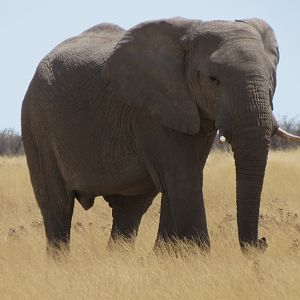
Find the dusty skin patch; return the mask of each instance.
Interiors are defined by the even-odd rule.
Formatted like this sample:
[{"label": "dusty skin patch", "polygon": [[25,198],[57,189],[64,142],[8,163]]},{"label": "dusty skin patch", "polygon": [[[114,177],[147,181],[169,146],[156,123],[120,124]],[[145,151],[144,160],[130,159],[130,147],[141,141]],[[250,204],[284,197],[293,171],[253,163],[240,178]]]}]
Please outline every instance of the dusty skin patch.
[{"label": "dusty skin patch", "polygon": [[215,152],[210,155],[205,171],[205,198],[209,229],[212,242],[212,249],[210,255],[203,255],[191,245],[181,244],[181,255],[167,248],[159,256],[151,252],[157,230],[159,214],[159,196],[143,219],[135,250],[130,249],[124,245],[113,251],[107,250],[107,241],[109,236],[111,223],[111,210],[103,199],[97,197],[94,207],[88,211],[84,211],[81,206],[76,204],[72,227],[71,253],[68,257],[63,255],[60,261],[55,263],[46,257],[44,231],[41,216],[33,195],[29,180],[25,158],[0,158],[0,291],[1,299],[240,299],[300,299],[299,279],[300,275],[300,151],[271,153],[267,170],[260,214],[260,236],[266,236],[269,246],[265,254],[251,253],[247,257],[241,254],[238,246],[237,237],[235,205],[235,181],[234,166],[231,154]]}]

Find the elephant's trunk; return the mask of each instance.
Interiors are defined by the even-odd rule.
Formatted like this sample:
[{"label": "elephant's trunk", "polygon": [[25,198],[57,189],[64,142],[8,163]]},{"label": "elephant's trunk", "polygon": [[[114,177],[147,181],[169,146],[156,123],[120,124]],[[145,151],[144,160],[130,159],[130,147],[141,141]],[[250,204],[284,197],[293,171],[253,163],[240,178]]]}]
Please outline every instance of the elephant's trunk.
[{"label": "elephant's trunk", "polygon": [[[237,141],[232,143],[234,153],[236,169],[236,188],[237,210],[238,232],[240,244],[243,247],[248,244],[256,246],[261,246],[258,237],[258,226],[260,202],[266,164],[268,155],[270,136],[272,132],[286,139],[299,142],[300,137],[292,135],[277,127],[277,123],[269,108],[266,106],[265,110],[260,111],[257,117],[258,125],[251,125],[251,118],[245,120],[241,122],[242,129],[240,131],[239,137],[237,137]],[[266,124],[270,122],[271,127]],[[219,136],[222,137],[222,132]]]},{"label": "elephant's trunk", "polygon": [[248,100],[246,103],[250,104],[247,108],[239,112],[239,116],[236,124],[233,128],[231,144],[234,154],[236,170],[236,186],[237,214],[238,232],[240,245],[243,247],[248,244],[259,246],[258,235],[258,230],[259,210],[263,183],[268,154],[270,139],[275,124],[270,105],[269,99],[262,90],[254,89],[247,93]]},{"label": "elephant's trunk", "polygon": [[[267,160],[268,146],[264,143],[259,143],[261,144],[254,143],[255,147],[247,149],[247,153],[245,153],[241,150],[235,150],[234,153],[236,169],[236,188],[237,210],[238,231],[239,239],[241,246],[248,244],[257,245],[258,241],[258,223],[260,202],[266,164]],[[258,156],[256,152],[260,152]]]}]

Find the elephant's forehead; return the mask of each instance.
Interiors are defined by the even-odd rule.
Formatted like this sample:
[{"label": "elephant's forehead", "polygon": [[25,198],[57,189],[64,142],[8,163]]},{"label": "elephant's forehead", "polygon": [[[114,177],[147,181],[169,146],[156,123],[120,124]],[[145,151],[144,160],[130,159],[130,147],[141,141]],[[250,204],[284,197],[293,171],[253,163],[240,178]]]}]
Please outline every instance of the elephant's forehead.
[{"label": "elephant's forehead", "polygon": [[204,23],[202,28],[210,34],[213,35],[223,41],[225,41],[245,38],[250,39],[254,39],[261,40],[261,36],[257,30],[251,26],[248,25],[242,22],[228,21],[209,21]]},{"label": "elephant's forehead", "polygon": [[224,43],[220,48],[213,52],[209,59],[210,63],[210,69],[215,71],[217,73],[230,71],[234,73],[237,71],[240,75],[240,71],[244,74],[254,74],[268,77],[270,72],[272,69],[272,65],[263,49],[263,46],[258,47],[254,46],[250,41],[240,41],[233,47],[231,42]]},{"label": "elephant's forehead", "polygon": [[[205,23],[205,32],[207,32],[204,36],[206,39],[210,37],[212,42],[204,44],[209,55],[210,68],[214,67],[216,72],[219,69],[225,70],[226,66],[231,69],[240,71],[244,69],[253,72],[253,70],[259,71],[261,68],[262,74],[265,71],[269,72],[272,67],[265,52],[262,38],[259,32],[251,26],[240,22],[224,21],[213,21]],[[203,43],[199,43],[199,48],[203,47]],[[202,53],[201,49],[199,52]]]}]

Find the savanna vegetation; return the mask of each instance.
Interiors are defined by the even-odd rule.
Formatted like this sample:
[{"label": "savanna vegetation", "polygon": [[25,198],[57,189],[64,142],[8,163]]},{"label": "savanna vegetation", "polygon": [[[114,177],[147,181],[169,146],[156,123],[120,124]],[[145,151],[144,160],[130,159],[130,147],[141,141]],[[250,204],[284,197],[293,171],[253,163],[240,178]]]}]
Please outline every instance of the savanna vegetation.
[{"label": "savanna vegetation", "polygon": [[59,261],[55,262],[47,258],[46,253],[42,219],[31,188],[25,157],[0,157],[0,299],[7,299],[246,299],[300,299],[300,288],[299,284],[300,272],[300,150],[278,151],[270,153],[263,192],[260,216],[260,237],[266,236],[269,247],[264,254],[253,252],[246,256],[241,253],[237,237],[235,199],[235,179],[234,164],[231,153],[216,150],[210,154],[205,170],[204,191],[209,230],[213,246],[209,255],[204,255],[192,245],[180,244],[180,254],[170,250],[155,255],[152,250],[158,226],[160,201],[158,196],[143,219],[134,251],[121,243],[114,252],[107,249],[111,223],[111,212],[106,202],[99,196],[93,208],[86,212],[77,203],[73,219],[70,255],[61,257]]}]

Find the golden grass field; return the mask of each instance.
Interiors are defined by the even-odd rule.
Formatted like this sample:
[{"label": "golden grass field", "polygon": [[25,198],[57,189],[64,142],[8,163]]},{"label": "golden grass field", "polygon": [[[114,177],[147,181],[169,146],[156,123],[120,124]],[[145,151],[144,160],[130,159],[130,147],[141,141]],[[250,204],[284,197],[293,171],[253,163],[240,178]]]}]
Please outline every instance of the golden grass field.
[{"label": "golden grass field", "polygon": [[212,248],[209,255],[203,255],[192,246],[182,245],[182,255],[166,254],[155,255],[152,251],[158,225],[160,201],[158,197],[143,219],[134,251],[108,251],[107,246],[111,223],[111,210],[102,198],[97,199],[93,208],[86,212],[76,204],[73,220],[71,242],[71,252],[68,259],[63,259],[59,262],[54,262],[46,256],[44,234],[41,216],[34,197],[30,183],[25,158],[0,158],[0,299],[199,299],[300,299],[300,151],[270,153],[262,199],[260,223],[260,236],[266,236],[269,247],[264,254],[254,253],[248,256],[243,255],[239,249],[237,237],[235,202],[235,176],[232,155],[228,153],[215,152],[211,154],[205,169],[205,201]]}]

